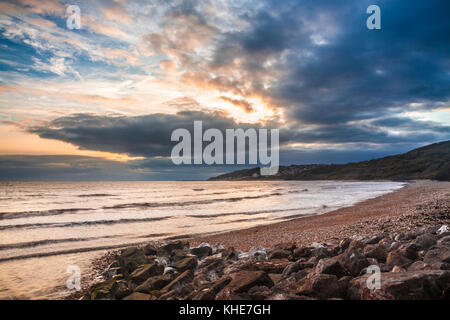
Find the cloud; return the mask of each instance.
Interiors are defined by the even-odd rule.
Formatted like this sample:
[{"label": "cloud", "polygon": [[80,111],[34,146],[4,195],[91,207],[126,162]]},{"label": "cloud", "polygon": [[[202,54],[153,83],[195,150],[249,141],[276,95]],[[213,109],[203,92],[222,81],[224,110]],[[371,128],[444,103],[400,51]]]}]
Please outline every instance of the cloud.
[{"label": "cloud", "polygon": [[222,96],[220,97],[218,97],[222,100],[230,103],[234,105],[235,106],[242,108],[245,112],[250,113],[254,111],[254,109],[251,104],[247,101],[243,99],[233,99],[228,97]]}]

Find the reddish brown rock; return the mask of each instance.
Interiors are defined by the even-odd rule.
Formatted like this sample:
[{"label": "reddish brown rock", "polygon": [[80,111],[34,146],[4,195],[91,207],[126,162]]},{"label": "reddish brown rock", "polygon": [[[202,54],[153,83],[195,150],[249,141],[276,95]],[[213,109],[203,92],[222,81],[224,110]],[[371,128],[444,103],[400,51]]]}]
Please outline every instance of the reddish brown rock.
[{"label": "reddish brown rock", "polygon": [[284,259],[273,259],[275,260],[265,261],[260,261],[256,262],[249,267],[249,270],[257,270],[264,271],[268,273],[279,274],[281,274],[283,271],[290,263],[288,260]]},{"label": "reddish brown rock", "polygon": [[345,296],[345,286],[343,286],[343,283],[339,283],[338,279],[335,275],[321,274],[311,274],[306,277],[300,280],[296,291],[296,295],[312,297],[320,299],[340,298]]},{"label": "reddish brown rock", "polygon": [[226,287],[226,289],[230,290],[235,293],[241,293],[246,292],[253,287],[258,286],[262,286],[271,287],[275,284],[273,282],[266,272],[262,271],[241,271],[232,275],[232,280]]},{"label": "reddish brown rock", "polygon": [[381,273],[381,288],[373,290],[368,289],[367,282],[367,278],[372,275],[367,275],[353,279],[350,283],[348,292],[351,299],[380,300],[422,300],[433,299],[435,300],[445,298],[445,293],[450,289],[450,272],[446,271],[431,270],[429,271],[412,271],[397,273],[390,272],[388,273]]}]

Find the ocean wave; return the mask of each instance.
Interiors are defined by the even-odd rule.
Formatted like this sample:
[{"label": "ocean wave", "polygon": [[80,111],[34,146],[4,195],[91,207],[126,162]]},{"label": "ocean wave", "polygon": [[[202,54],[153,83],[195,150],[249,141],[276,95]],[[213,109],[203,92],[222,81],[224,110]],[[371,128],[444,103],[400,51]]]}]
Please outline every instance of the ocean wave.
[{"label": "ocean wave", "polygon": [[73,214],[77,213],[81,211],[85,211],[96,210],[92,208],[67,208],[65,209],[59,209],[41,210],[33,211],[11,212],[4,212],[0,213],[0,220],[13,219],[27,218],[29,217],[50,216],[59,215],[69,213]]},{"label": "ocean wave", "polygon": [[136,203],[122,204],[111,206],[104,206],[103,209],[114,209],[137,208],[141,207],[144,208],[151,207],[149,208],[160,207],[176,207],[185,206],[206,204],[210,204],[218,202],[235,202],[244,200],[257,199],[265,198],[275,196],[280,196],[284,194],[276,192],[274,193],[256,196],[235,197],[231,198],[220,198],[212,199],[198,200],[179,202],[163,202],[159,203],[149,202]]},{"label": "ocean wave", "polygon": [[159,221],[166,220],[172,217],[168,216],[164,217],[142,218],[132,219],[127,218],[114,220],[97,220],[91,221],[73,222],[51,223],[34,223],[26,224],[10,225],[6,225],[0,226],[0,230],[17,229],[21,229],[25,228],[29,229],[34,228],[53,228],[74,227],[79,226],[102,225],[106,225],[127,223],[144,222]]},{"label": "ocean wave", "polygon": [[263,210],[255,211],[235,212],[229,213],[207,214],[204,215],[198,214],[185,215],[188,217],[195,218],[212,218],[225,216],[242,215],[254,215],[268,213],[286,212],[293,211],[309,209],[309,207],[303,207],[299,208],[285,209]]},{"label": "ocean wave", "polygon": [[1,245],[0,243],[0,250],[19,249],[23,248],[27,248],[41,246],[50,244],[54,244],[72,242],[79,242],[97,240],[101,239],[105,239],[116,238],[121,237],[121,235],[115,235],[111,236],[91,237],[81,238],[77,238],[51,239],[41,240],[28,242],[24,242]]}]

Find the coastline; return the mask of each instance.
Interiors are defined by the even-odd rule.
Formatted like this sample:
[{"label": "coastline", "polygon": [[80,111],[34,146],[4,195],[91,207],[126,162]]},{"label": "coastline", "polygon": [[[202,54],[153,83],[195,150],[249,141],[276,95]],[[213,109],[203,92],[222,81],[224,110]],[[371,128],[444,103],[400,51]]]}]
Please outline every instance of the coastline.
[{"label": "coastline", "polygon": [[[421,180],[409,182],[402,188],[378,197],[363,201],[351,206],[312,216],[303,217],[271,224],[232,231],[219,234],[180,238],[175,240],[187,240],[192,247],[204,242],[214,245],[220,244],[227,248],[233,247],[237,250],[247,251],[254,246],[269,248],[285,243],[294,243],[299,247],[310,245],[316,243],[338,244],[342,239],[369,237],[383,233],[392,233],[407,232],[419,227],[424,227],[441,223],[448,223],[448,216],[450,204],[450,182],[442,182]],[[65,299],[77,299],[85,295],[94,281],[109,264],[113,261],[120,250],[114,250],[107,253],[93,262],[93,266],[88,278],[84,279],[83,289],[66,297]],[[438,214],[444,213],[444,222]]]},{"label": "coastline", "polygon": [[379,233],[389,227],[394,231],[407,231],[423,222],[409,218],[416,215],[431,213],[434,203],[444,201],[448,209],[450,194],[450,182],[446,182],[423,180],[409,182],[401,189],[339,209],[316,215],[301,217],[290,220],[213,235],[203,236],[187,239],[193,245],[197,245],[203,242],[214,244],[219,243],[225,246],[232,246],[240,250],[247,250],[254,246],[271,247],[280,243],[290,243],[294,242],[298,245],[306,245],[316,242],[336,242],[345,237],[360,236],[369,236]]}]

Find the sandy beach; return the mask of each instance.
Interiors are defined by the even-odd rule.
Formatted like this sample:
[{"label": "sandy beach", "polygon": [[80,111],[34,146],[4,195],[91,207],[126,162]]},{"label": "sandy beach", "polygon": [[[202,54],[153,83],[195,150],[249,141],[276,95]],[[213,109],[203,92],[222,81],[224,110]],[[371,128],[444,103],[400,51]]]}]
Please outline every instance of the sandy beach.
[{"label": "sandy beach", "polygon": [[450,182],[424,181],[414,181],[397,191],[347,207],[323,214],[314,216],[299,218],[274,224],[250,228],[221,234],[190,239],[192,246],[204,242],[213,244],[220,243],[226,247],[231,246],[241,250],[247,250],[254,246],[271,247],[277,244],[295,242],[298,246],[307,245],[316,242],[336,242],[343,238],[357,236],[368,236],[387,231],[395,232],[411,230],[412,228],[432,223],[439,220],[439,214],[449,220],[450,196]]}]

